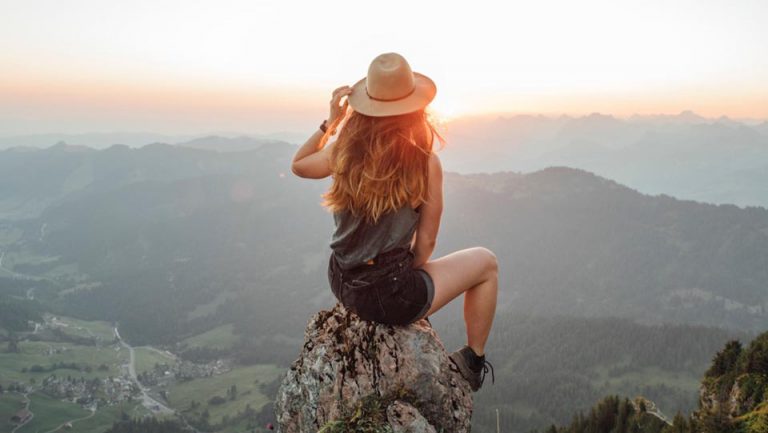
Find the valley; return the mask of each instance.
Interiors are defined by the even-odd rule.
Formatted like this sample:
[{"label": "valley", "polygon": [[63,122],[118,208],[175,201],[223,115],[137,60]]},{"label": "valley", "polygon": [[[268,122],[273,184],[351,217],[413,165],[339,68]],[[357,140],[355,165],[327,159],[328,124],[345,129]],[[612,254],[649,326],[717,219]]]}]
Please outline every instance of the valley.
[{"label": "valley", "polygon": [[[0,352],[0,431],[25,432],[75,430],[79,432],[102,432],[123,416],[140,417],[150,416],[187,421],[186,416],[200,416],[209,406],[209,396],[226,393],[233,385],[240,388],[238,395],[210,407],[210,423],[219,423],[248,409],[257,411],[270,400],[261,392],[259,384],[272,382],[280,373],[276,366],[230,366],[221,361],[206,366],[182,361],[168,351],[149,346],[134,347],[120,338],[118,329],[105,322],[46,315],[44,323],[36,323],[32,332],[18,334],[17,351],[12,353]],[[24,407],[28,410],[28,418],[18,424],[8,421]],[[237,431],[242,425],[232,425],[223,431]]]}]

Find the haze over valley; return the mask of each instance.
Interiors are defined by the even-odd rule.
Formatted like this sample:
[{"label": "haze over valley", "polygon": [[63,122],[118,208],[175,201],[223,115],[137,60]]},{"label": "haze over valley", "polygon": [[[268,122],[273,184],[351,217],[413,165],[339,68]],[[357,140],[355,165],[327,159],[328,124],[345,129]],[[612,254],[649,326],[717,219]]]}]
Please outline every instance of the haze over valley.
[{"label": "haze over valley", "polygon": [[[445,212],[435,257],[465,247],[483,244],[497,253],[501,270],[498,318],[488,347],[495,347],[497,385],[478,395],[474,426],[482,432],[494,425],[497,407],[510,431],[525,431],[567,421],[608,393],[651,398],[665,414],[694,410],[699,382],[714,353],[732,337],[747,341],[768,324],[768,210],[761,204],[767,139],[761,125],[693,119],[688,115],[626,121],[596,115],[579,118],[518,117],[448,124],[446,134],[451,138],[442,155],[446,171]],[[23,383],[34,402],[46,376],[63,374],[62,365],[74,362],[73,374],[91,378],[122,377],[127,390],[123,401],[103,383],[92,391],[65,388],[88,407],[97,407],[94,432],[128,407],[134,414],[177,411],[191,426],[228,431],[262,427],[272,420],[269,406],[281,374],[298,353],[307,319],[315,312],[333,305],[326,272],[333,218],[318,205],[328,182],[310,182],[291,175],[289,165],[297,145],[271,138],[207,137],[172,144],[81,146],[61,143],[43,148],[10,147],[0,152],[0,308],[4,307],[1,339],[17,351],[0,356],[0,386]],[[460,304],[439,312],[432,320],[448,349],[463,343]],[[712,194],[706,187],[686,189],[707,177],[717,177],[718,197],[743,206],[676,199],[673,193]],[[638,186],[615,181],[599,170],[625,175]],[[49,420],[56,425],[88,415],[87,411]],[[100,398],[124,408],[102,413]],[[660,188],[663,195],[641,194],[642,189]],[[708,167],[723,167],[724,158],[732,163],[715,174]],[[486,158],[473,151],[472,145],[488,150]],[[128,345],[138,351],[131,363]],[[658,165],[665,158],[679,163]]]}]

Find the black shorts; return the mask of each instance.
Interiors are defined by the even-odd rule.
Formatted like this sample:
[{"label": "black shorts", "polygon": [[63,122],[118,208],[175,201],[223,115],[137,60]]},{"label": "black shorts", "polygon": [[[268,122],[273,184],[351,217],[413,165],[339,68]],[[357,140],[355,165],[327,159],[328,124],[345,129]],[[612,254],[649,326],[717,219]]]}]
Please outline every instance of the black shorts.
[{"label": "black shorts", "polygon": [[349,270],[341,270],[332,251],[329,259],[328,278],[332,291],[339,302],[362,319],[389,325],[406,325],[421,319],[428,311],[434,298],[434,284],[430,275],[422,269],[412,268],[414,253],[406,248],[383,253],[373,260],[377,263],[370,265],[361,265]]}]

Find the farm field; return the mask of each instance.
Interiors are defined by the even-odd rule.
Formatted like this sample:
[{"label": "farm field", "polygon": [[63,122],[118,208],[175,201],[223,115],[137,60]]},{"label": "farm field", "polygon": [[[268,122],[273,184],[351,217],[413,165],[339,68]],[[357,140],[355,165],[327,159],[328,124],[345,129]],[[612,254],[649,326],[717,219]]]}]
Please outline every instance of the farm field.
[{"label": "farm field", "polygon": [[10,419],[17,411],[25,406],[23,396],[15,393],[4,393],[0,395],[0,432],[7,432],[12,430],[14,426],[10,421]]},{"label": "farm field", "polygon": [[66,422],[79,418],[89,416],[91,412],[83,409],[78,405],[68,402],[55,399],[39,393],[34,393],[29,395],[31,402],[29,409],[33,412],[34,416],[27,424],[17,430],[17,433],[25,433],[46,432],[51,430]]},{"label": "farm field", "polygon": [[135,350],[136,373],[139,374],[148,371],[153,371],[155,364],[167,364],[171,365],[176,361],[173,357],[157,349],[146,347],[136,347]]},{"label": "farm field", "polygon": [[[87,321],[65,316],[55,316],[54,323],[60,326],[63,331],[68,334],[81,337],[95,337],[106,344],[114,340],[114,332],[113,327],[110,323],[103,321]],[[47,316],[47,319],[52,320],[52,316]]]},{"label": "farm field", "polygon": [[[200,413],[207,408],[209,412],[211,423],[219,423],[224,415],[231,417],[244,410],[248,404],[253,410],[258,410],[270,400],[261,392],[260,385],[271,382],[284,371],[275,365],[256,365],[254,366],[238,367],[226,373],[213,377],[196,379],[175,384],[170,388],[168,393],[170,405],[179,411],[183,411],[185,414]],[[216,395],[227,399],[227,390],[233,385],[237,386],[237,398],[220,404],[209,404],[208,400]],[[201,404],[192,412],[187,411],[194,400]]]},{"label": "farm field", "polygon": [[116,420],[120,419],[122,413],[124,412],[131,417],[140,417],[148,413],[138,402],[132,402],[119,405],[112,406],[98,410],[93,417],[73,423],[73,431],[80,433],[102,433],[108,429]]},{"label": "farm field", "polygon": [[[20,353],[14,353],[0,352],[0,385],[6,386],[13,382],[29,383],[33,378],[37,383],[52,373],[87,378],[103,378],[120,375],[120,365],[126,362],[128,355],[127,350],[121,347],[113,346],[84,346],[58,342],[32,341],[23,341],[18,344]],[[81,371],[69,369],[59,369],[52,371],[33,372],[28,370],[37,364],[47,370],[55,363],[76,364],[83,367],[87,366],[92,369],[88,371]],[[102,364],[108,368],[104,370],[98,369]]]},{"label": "farm field", "polygon": [[212,329],[204,333],[190,337],[182,341],[182,344],[186,344],[190,347],[204,347],[212,349],[217,349],[226,350],[230,349],[237,344],[238,338],[233,332],[233,324],[227,324]]}]

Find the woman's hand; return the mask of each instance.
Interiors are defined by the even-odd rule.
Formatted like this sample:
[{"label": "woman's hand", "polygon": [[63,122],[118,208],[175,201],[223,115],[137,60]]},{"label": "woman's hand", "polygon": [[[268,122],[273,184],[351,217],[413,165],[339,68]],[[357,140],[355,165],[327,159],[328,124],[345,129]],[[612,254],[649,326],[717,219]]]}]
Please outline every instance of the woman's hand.
[{"label": "woman's hand", "polygon": [[351,94],[352,90],[350,86],[343,86],[334,90],[332,96],[330,103],[330,110],[329,117],[327,121],[327,126],[330,131],[334,131],[346,114],[348,106],[348,102],[345,98],[343,104],[341,102],[342,99]]}]

